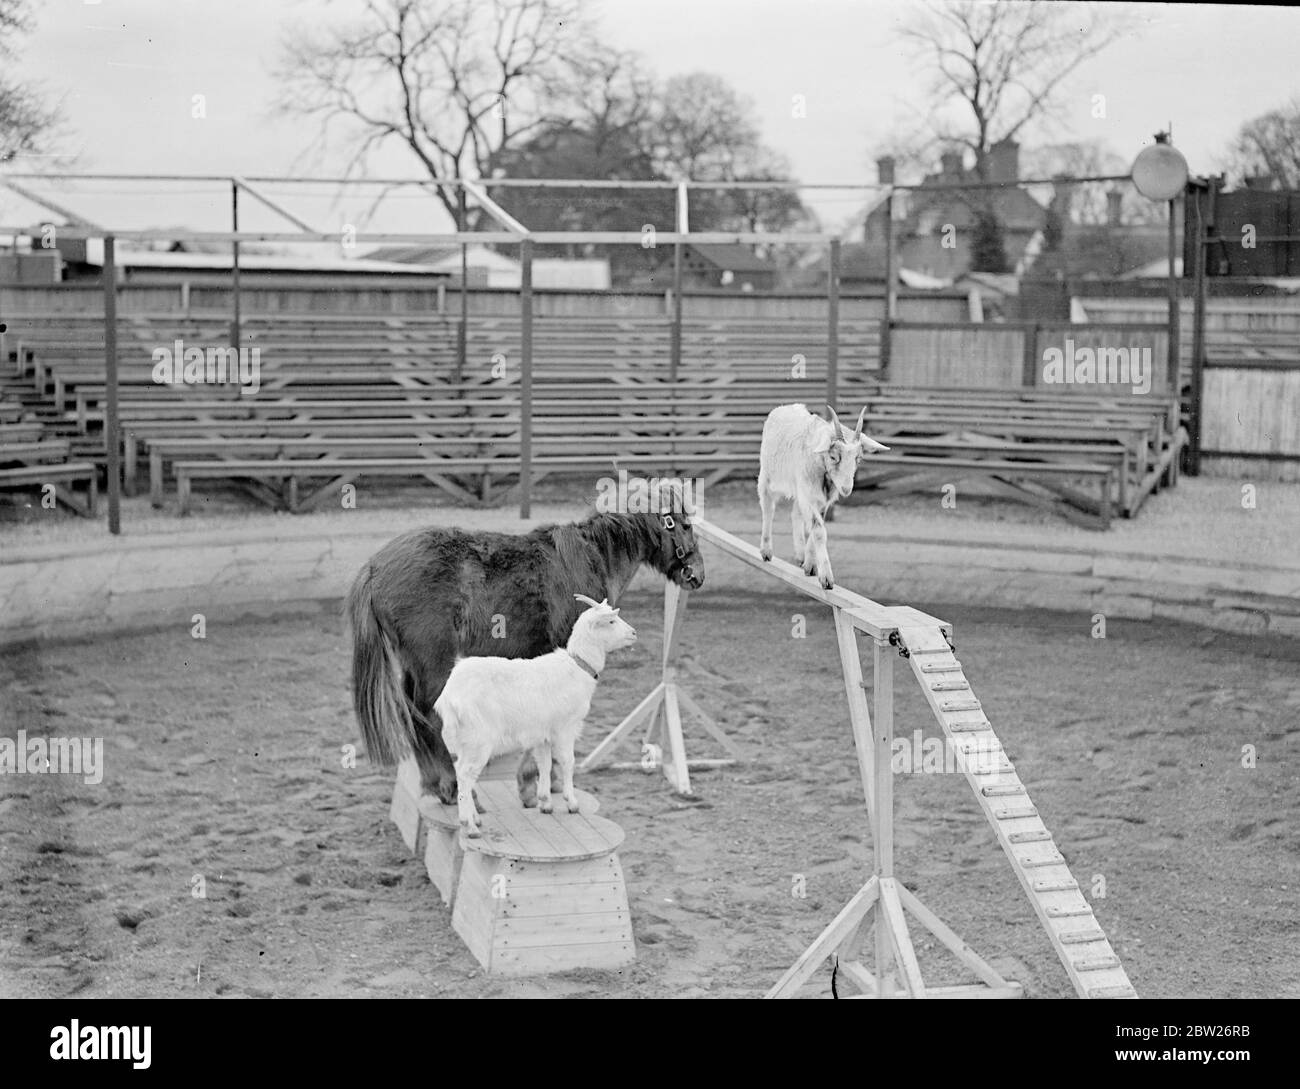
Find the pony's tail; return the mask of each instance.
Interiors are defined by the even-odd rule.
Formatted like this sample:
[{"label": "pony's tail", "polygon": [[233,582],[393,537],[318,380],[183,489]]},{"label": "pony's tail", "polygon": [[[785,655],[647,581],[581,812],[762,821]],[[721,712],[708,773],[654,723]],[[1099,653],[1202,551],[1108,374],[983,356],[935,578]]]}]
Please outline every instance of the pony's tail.
[{"label": "pony's tail", "polygon": [[411,753],[415,739],[413,710],[403,685],[404,669],[396,647],[378,616],[372,589],[372,568],[368,563],[352,585],[346,600],[346,615],[353,639],[352,689],[354,709],[369,758],[378,764],[390,766]]}]

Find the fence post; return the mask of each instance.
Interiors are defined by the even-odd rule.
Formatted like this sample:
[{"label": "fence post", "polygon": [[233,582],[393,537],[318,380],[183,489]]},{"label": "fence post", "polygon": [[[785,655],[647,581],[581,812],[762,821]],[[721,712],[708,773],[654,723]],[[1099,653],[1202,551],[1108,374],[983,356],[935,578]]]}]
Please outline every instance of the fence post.
[{"label": "fence post", "polygon": [[[462,382],[467,361],[467,289],[468,267],[467,244],[462,240],[461,251],[460,312],[457,336],[457,356],[456,379],[457,383]],[[464,186],[458,188],[458,231],[462,233],[466,232],[466,199]]]},{"label": "fence post", "polygon": [[1176,400],[1180,394],[1179,374],[1180,314],[1180,293],[1178,279],[1175,273],[1176,251],[1176,220],[1177,198],[1171,198],[1168,203],[1168,261],[1169,265],[1168,300],[1168,318],[1169,324],[1167,362],[1167,390]]},{"label": "fence post", "polygon": [[532,272],[533,244],[531,238],[524,238],[521,242],[521,370],[520,393],[520,518],[525,519],[531,518],[531,470],[533,346],[533,317]]},{"label": "fence post", "polygon": [[1033,389],[1037,384],[1038,337],[1039,327],[1036,323],[1030,323],[1023,331],[1024,338],[1022,364],[1022,387]]},{"label": "fence post", "polygon": [[681,364],[683,312],[684,308],[683,284],[684,244],[681,237],[689,231],[689,203],[688,182],[680,182],[676,188],[675,215],[675,228],[678,238],[674,245],[673,285],[672,289],[674,310],[671,337],[670,368],[670,381],[676,382]]},{"label": "fence post", "polygon": [[893,220],[893,188],[886,195],[884,206],[885,282],[884,316],[880,330],[880,381],[884,382],[888,380],[892,351],[892,324],[896,316],[895,263]]},{"label": "fence post", "polygon": [[[242,342],[240,276],[240,245],[237,239],[232,242],[232,275],[233,317],[231,329],[231,346],[238,351]],[[237,234],[239,230],[239,219],[238,202],[239,186],[238,181],[231,178],[232,231]]]},{"label": "fence post", "polygon": [[104,249],[102,270],[104,299],[106,392],[104,432],[106,445],[109,530],[112,535],[120,535],[120,441],[118,405],[117,310],[117,282],[115,262],[115,239],[111,234],[104,238]]},{"label": "fence post", "polygon": [[682,299],[683,265],[683,244],[677,241],[674,245],[674,254],[673,273],[671,338],[669,368],[669,381],[676,382],[681,361],[682,347],[683,304]]},{"label": "fence post", "polygon": [[829,254],[827,378],[827,404],[834,406],[837,402],[838,372],[838,338],[839,298],[841,259],[841,242],[837,237],[830,241]]},{"label": "fence post", "polygon": [[1187,469],[1189,476],[1199,476],[1201,447],[1203,376],[1206,350],[1205,345],[1205,332],[1207,297],[1207,269],[1210,232],[1213,228],[1215,196],[1217,178],[1208,178],[1204,190],[1209,195],[1204,209],[1199,186],[1196,195],[1197,220],[1196,269],[1196,292],[1193,329],[1192,384],[1190,403],[1190,439]]}]

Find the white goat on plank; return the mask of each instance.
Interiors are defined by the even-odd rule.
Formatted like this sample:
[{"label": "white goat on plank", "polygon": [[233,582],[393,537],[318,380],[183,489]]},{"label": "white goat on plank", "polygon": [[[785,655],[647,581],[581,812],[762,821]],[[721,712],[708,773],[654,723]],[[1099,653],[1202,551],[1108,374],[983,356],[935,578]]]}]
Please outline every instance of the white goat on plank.
[{"label": "white goat on plank", "polygon": [[458,816],[469,837],[480,836],[473,790],[481,772],[492,757],[528,748],[538,766],[538,805],[543,814],[553,811],[550,789],[552,756],[562,772],[563,796],[571,813],[579,811],[573,785],[574,747],[588,713],[599,673],[603,670],[608,653],[634,644],[637,634],[606,601],[598,603],[582,594],[574,597],[590,606],[577,618],[566,647],[527,660],[488,656],[466,657],[457,661],[434,707],[443,722],[442,739],[454,758],[458,787]]},{"label": "white goat on plank", "polygon": [[762,435],[758,489],[763,521],[760,549],[764,561],[772,558],[772,526],[777,497],[792,499],[792,524],[795,555],[807,575],[819,575],[821,587],[829,590],[834,584],[826,543],[825,515],[829,507],[839,498],[850,495],[861,456],[890,448],[861,433],[866,409],[860,413],[855,431],[849,438],[833,409],[828,405],[831,421],[821,419],[801,404],[788,404],[775,407],[766,418]]}]

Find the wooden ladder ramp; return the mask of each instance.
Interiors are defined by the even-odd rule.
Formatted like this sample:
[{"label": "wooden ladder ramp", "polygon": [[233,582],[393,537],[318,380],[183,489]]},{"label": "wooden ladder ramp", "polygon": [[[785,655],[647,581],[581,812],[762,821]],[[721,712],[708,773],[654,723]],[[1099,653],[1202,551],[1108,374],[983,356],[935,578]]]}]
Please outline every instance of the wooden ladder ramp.
[{"label": "wooden ladder ramp", "polygon": [[958,763],[1080,998],[1136,998],[1136,992],[1074,877],[1004,751],[942,630],[936,626],[900,627],[897,639],[936,719],[958,756]]},{"label": "wooden ladder ramp", "polygon": [[[736,561],[831,608],[856,755],[866,802],[874,859],[871,877],[766,994],[768,998],[794,997],[827,961],[850,998],[1022,997],[1023,984],[1003,977],[894,874],[894,673],[897,657],[906,657],[948,741],[962,756],[962,769],[1080,998],[1134,998],[1136,993],[977,701],[952,649],[949,624],[909,606],[886,606],[838,586],[828,590],[782,559],[763,560],[757,548],[705,520],[693,520],[696,537]],[[681,685],[676,664],[688,597],[670,582],[665,586],[663,674],[658,686],[588,756],[581,767],[597,766],[638,727],[650,723],[643,745],[643,770],[659,761],[654,730],[658,719],[667,744],[661,758],[664,774],[680,793],[691,790],[681,709],[687,705],[733,760],[741,755],[719,727],[689,699]],[[979,982],[936,986],[924,980],[911,934],[913,924],[938,940]],[[865,683],[861,639],[869,639],[872,683]]]}]

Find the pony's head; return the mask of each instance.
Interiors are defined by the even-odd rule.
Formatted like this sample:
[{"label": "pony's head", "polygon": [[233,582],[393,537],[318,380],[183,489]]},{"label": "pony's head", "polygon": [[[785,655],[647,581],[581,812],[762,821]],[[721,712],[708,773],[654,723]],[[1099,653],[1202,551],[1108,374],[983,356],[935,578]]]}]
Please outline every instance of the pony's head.
[{"label": "pony's head", "polygon": [[660,488],[658,509],[643,516],[652,522],[658,537],[659,555],[655,566],[676,583],[691,590],[698,589],[704,582],[704,565],[692,527],[689,506],[681,489],[675,486]]},{"label": "pony's head", "polygon": [[833,499],[847,497],[852,492],[860,459],[867,454],[890,449],[864,434],[863,429],[866,407],[860,413],[854,433],[849,435],[832,407],[828,405],[833,435],[827,447],[817,452],[822,461],[825,478],[832,487],[826,490]]}]

